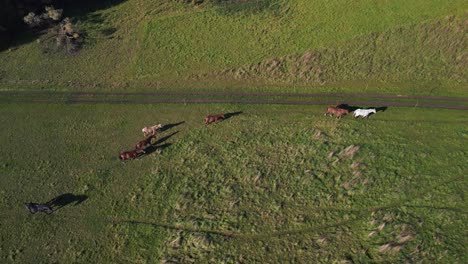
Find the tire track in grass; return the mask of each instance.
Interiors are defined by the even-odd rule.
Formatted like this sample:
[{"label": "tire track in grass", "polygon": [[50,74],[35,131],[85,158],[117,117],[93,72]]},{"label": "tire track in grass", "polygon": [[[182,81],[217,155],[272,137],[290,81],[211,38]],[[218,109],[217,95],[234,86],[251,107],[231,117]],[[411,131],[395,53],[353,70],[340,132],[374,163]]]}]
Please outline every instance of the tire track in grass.
[{"label": "tire track in grass", "polygon": [[347,93],[267,93],[245,92],[234,92],[212,91],[166,91],[144,92],[96,92],[78,91],[74,92],[60,91],[0,91],[0,95],[58,95],[81,96],[113,95],[128,96],[143,95],[141,96],[150,95],[154,96],[161,95],[206,95],[229,96],[269,97],[336,97],[359,98],[373,98],[412,99],[429,100],[452,101],[457,101],[468,102],[468,98],[460,97],[439,96],[419,95],[384,94],[369,94]]},{"label": "tire track in grass", "polygon": [[380,101],[375,102],[369,101],[340,100],[332,101],[291,101],[269,100],[248,100],[226,99],[136,99],[132,100],[118,99],[84,99],[74,98],[72,99],[0,99],[0,103],[55,103],[78,104],[162,104],[166,103],[171,104],[209,104],[213,103],[220,104],[256,104],[279,105],[334,105],[345,104],[368,105],[372,105],[378,107],[386,106],[399,107],[411,107],[434,108],[443,109],[464,110],[468,110],[468,106],[459,105],[439,104],[437,102],[431,103],[412,103],[408,102]]}]

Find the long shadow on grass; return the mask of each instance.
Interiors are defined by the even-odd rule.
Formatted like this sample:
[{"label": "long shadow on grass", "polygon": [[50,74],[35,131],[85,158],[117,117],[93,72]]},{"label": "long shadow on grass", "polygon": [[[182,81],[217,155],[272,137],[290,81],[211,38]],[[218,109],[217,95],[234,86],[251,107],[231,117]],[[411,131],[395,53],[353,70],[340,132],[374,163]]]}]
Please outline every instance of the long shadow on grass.
[{"label": "long shadow on grass", "polygon": [[164,143],[166,141],[173,136],[179,133],[179,131],[176,131],[169,135],[161,138],[156,141],[156,142],[152,144],[153,146],[156,145]]},{"label": "long shadow on grass", "polygon": [[84,195],[75,195],[71,193],[67,193],[60,195],[47,202],[46,205],[51,206],[55,212],[65,206],[73,204],[75,206],[76,206],[88,199],[88,196]]},{"label": "long shadow on grass", "polygon": [[172,128],[180,125],[185,123],[185,121],[181,121],[181,122],[170,124],[165,125],[159,130],[162,132],[166,131]]},{"label": "long shadow on grass", "polygon": [[157,150],[161,150],[162,151],[173,144],[169,143],[166,143],[158,146],[154,145],[152,145],[150,146],[145,149],[145,155],[143,156],[149,155]]},{"label": "long shadow on grass", "polygon": [[348,104],[339,104],[341,105],[337,105],[337,108],[345,109],[349,111],[349,112],[353,112],[358,109],[368,109],[375,108],[377,112],[383,112],[387,110],[388,108],[387,106],[377,107],[366,107],[356,106],[352,106]]},{"label": "long shadow on grass", "polygon": [[243,113],[242,111],[240,111],[236,112],[228,113],[224,114],[224,120],[226,120],[232,117],[239,115]]},{"label": "long shadow on grass", "polygon": [[384,107],[379,107],[375,108],[377,112],[384,112],[389,108],[386,106],[382,106]]},{"label": "long shadow on grass", "polygon": [[178,131],[177,131],[173,133],[160,139],[145,149],[145,155],[142,157],[149,155],[157,150],[161,150],[161,151],[172,145],[173,144],[169,143],[162,144],[170,138],[180,132]]}]

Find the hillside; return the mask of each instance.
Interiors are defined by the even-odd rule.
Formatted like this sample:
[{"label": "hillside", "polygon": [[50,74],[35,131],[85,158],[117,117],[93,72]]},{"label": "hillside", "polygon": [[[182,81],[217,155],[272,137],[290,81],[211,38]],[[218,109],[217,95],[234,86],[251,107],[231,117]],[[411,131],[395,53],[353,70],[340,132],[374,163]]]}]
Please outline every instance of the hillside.
[{"label": "hillside", "polygon": [[[1,90],[26,89],[107,91],[111,90],[200,89],[268,89],[272,85],[280,85],[282,90],[306,90],[327,91],[332,86],[334,90],[359,92],[365,86],[366,91],[464,95],[467,80],[466,61],[466,11],[468,6],[465,1],[395,1],[383,3],[368,0],[356,1],[321,1],[317,0],[279,1],[243,1],[226,4],[207,3],[196,5],[173,1],[112,1],[88,12],[68,12],[75,24],[87,34],[84,48],[78,55],[70,56],[61,51],[55,51],[48,35],[35,37],[25,32],[14,45],[0,53],[0,86]],[[281,62],[281,69],[272,71],[268,63]]]}]

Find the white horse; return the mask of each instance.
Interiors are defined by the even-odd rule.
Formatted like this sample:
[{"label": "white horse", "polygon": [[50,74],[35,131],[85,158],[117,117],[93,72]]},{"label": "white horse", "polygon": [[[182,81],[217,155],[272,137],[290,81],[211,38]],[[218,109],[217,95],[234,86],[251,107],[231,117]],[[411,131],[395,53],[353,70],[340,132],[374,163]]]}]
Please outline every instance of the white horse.
[{"label": "white horse", "polygon": [[356,118],[360,116],[364,118],[367,118],[370,114],[374,114],[376,113],[376,109],[358,109],[354,111],[354,118]]}]

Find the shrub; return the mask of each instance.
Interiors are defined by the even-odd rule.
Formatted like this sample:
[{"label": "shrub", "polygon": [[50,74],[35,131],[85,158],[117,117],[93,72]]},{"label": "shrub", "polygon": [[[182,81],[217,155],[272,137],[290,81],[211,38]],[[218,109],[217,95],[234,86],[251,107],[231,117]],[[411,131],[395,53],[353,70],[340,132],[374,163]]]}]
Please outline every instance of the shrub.
[{"label": "shrub", "polygon": [[47,6],[46,8],[45,6],[46,13],[43,13],[48,15],[46,16],[54,21],[60,21],[61,17],[62,19],[63,9],[56,9],[52,6]]},{"label": "shrub", "polygon": [[45,12],[39,15],[37,15],[33,12],[28,13],[23,19],[23,20],[29,27],[34,28],[42,27],[48,24],[49,24],[60,21],[62,17],[63,11],[62,9],[56,9],[52,6],[49,6],[45,7]]},{"label": "shrub", "polygon": [[23,18],[23,20],[29,27],[33,28],[42,26],[45,22],[44,18],[41,16],[36,15],[34,12],[31,12]]}]

